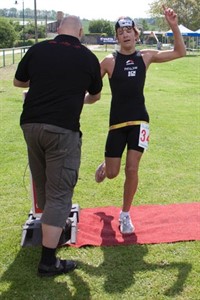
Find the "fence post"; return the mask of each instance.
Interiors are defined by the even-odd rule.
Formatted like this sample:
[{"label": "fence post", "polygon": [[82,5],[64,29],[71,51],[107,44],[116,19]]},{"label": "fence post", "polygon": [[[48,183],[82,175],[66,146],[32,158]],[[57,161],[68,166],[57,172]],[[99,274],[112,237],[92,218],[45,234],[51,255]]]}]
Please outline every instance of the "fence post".
[{"label": "fence post", "polygon": [[13,63],[14,65],[15,62],[14,49],[13,47],[12,51]]},{"label": "fence post", "polygon": [[5,50],[3,50],[3,67],[5,67]]}]

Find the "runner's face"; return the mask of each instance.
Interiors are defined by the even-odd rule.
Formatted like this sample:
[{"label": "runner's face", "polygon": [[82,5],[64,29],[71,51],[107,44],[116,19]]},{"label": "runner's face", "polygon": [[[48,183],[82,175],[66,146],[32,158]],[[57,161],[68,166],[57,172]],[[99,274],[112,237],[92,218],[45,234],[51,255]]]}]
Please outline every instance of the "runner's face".
[{"label": "runner's face", "polygon": [[134,27],[128,26],[126,27],[119,27],[117,30],[116,34],[118,41],[121,45],[129,47],[135,45],[135,32],[133,28]]}]

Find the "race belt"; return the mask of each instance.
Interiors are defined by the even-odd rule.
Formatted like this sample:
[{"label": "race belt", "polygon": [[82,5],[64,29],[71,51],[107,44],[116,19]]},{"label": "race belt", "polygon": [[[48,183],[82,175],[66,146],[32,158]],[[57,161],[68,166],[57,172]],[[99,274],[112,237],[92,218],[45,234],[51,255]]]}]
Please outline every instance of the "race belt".
[{"label": "race belt", "polygon": [[129,121],[113,125],[110,126],[109,129],[110,130],[116,129],[128,126],[135,125],[148,124],[148,122],[141,120],[138,120],[134,121]]}]

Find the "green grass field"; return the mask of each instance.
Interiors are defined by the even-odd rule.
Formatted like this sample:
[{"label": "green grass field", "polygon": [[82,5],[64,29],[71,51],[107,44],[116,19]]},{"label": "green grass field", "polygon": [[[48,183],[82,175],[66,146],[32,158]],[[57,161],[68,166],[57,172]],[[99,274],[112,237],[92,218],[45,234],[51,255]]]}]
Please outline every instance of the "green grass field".
[{"label": "green grass field", "polygon": [[[151,245],[142,245],[107,247],[88,247],[77,249],[66,247],[59,249],[58,254],[64,258],[71,258],[79,261],[79,266],[77,270],[67,275],[42,280],[35,275],[40,254],[40,247],[24,248],[20,246],[22,230],[22,226],[26,220],[31,207],[29,188],[29,173],[27,169],[27,154],[25,144],[19,124],[19,119],[22,108],[22,89],[13,88],[12,82],[16,65],[0,68],[0,97],[1,115],[0,182],[1,186],[0,197],[1,212],[0,223],[0,300],[26,300],[30,299],[45,300],[62,300],[66,299],[83,300],[116,300],[120,299],[155,300],[169,299],[186,300],[200,300],[200,286],[199,282],[200,266],[199,254],[200,250],[200,245],[198,241]],[[188,56],[182,59],[163,64],[153,64],[148,71],[145,90],[147,108],[151,119],[151,133],[149,150],[143,156],[140,167],[140,179],[138,191],[133,205],[199,202],[200,198],[200,91],[200,56]],[[78,183],[76,187],[73,202],[79,204],[81,208],[107,206],[111,205],[120,207],[122,200],[124,173],[124,157],[120,175],[114,180],[107,180],[99,185],[94,182],[94,173],[97,166],[102,160],[104,156],[104,146],[107,133],[110,101],[110,93],[107,79],[105,79],[101,100],[93,105],[85,105],[81,119],[83,135],[82,160]],[[97,55],[100,60],[108,53],[97,51]]]}]

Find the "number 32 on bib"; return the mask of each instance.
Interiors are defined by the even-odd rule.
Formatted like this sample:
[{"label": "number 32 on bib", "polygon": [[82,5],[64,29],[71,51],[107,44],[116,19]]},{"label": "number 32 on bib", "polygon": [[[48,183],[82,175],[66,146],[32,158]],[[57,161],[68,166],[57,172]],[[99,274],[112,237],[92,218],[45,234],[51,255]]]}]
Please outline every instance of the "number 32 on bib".
[{"label": "number 32 on bib", "polygon": [[149,139],[149,124],[143,123],[141,123],[140,128],[139,139],[138,146],[139,146],[145,149],[146,150],[148,149]]}]

